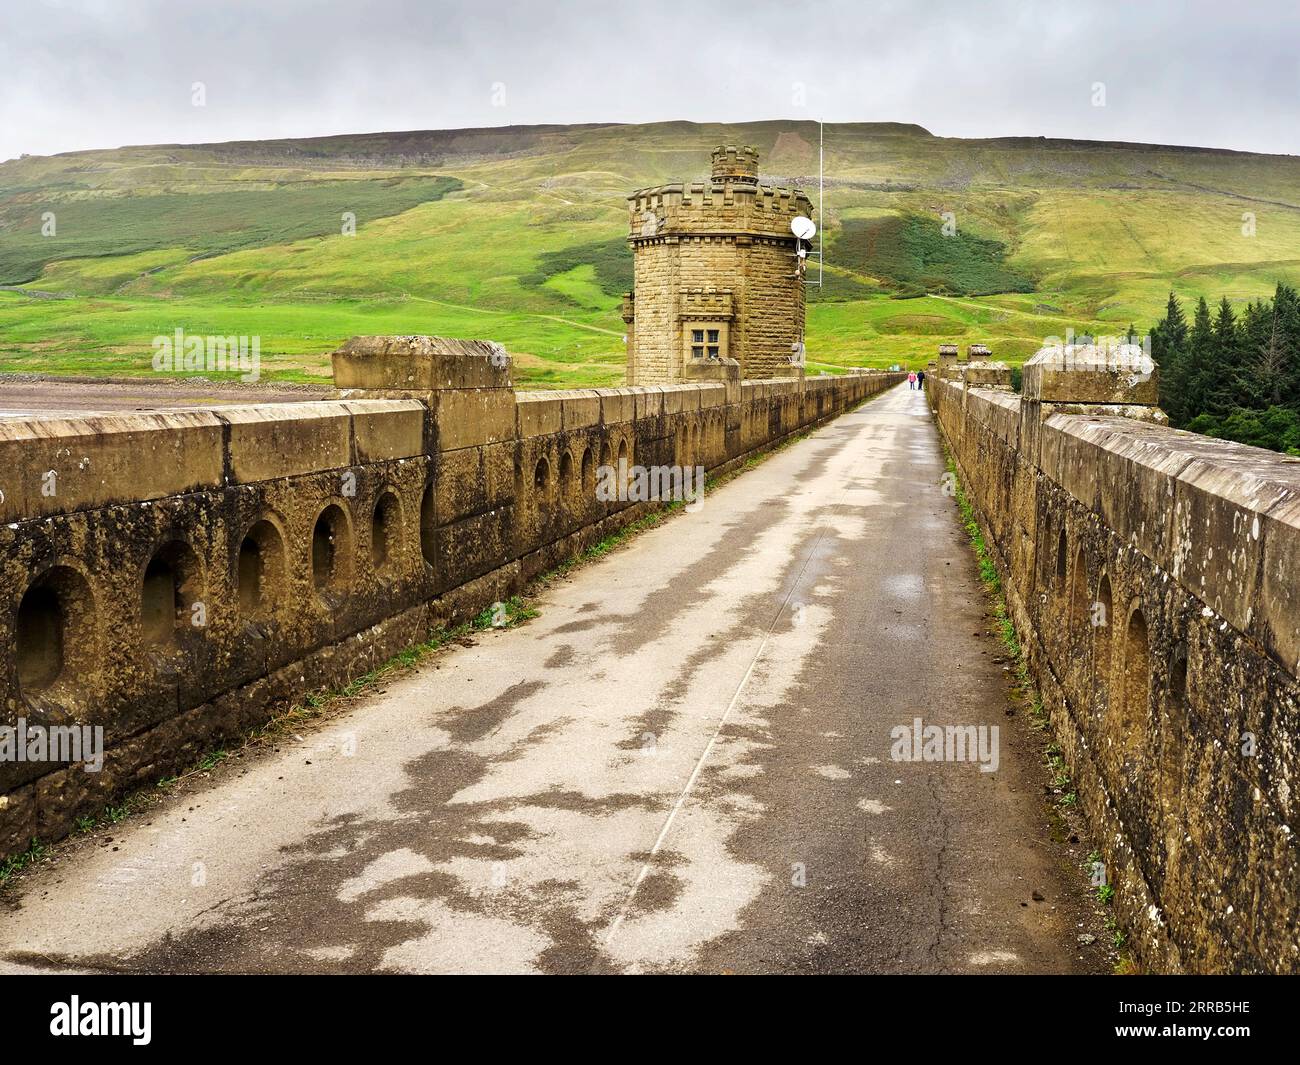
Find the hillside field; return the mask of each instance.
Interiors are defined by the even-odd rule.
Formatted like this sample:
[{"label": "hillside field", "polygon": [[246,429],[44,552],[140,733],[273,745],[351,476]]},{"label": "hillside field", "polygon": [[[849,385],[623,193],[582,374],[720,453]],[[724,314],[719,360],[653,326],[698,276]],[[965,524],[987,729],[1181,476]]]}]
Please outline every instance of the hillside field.
[{"label": "hillside field", "polygon": [[[728,125],[680,124],[513,127],[203,145],[135,147],[13,160],[0,165],[0,371],[113,376],[152,374],[152,337],[174,333],[258,336],[267,378],[318,382],[328,375],[328,353],[349,336],[364,333],[428,333],[499,340],[516,356],[516,380],[532,388],[619,384],[624,370],[620,295],[631,283],[625,194],[636,187],[705,176],[713,144],[744,143],[760,148],[764,180],[800,184],[816,197],[817,125],[806,121]],[[963,140],[935,137],[915,125],[826,126],[825,285],[809,290],[808,360],[812,370],[925,363],[939,342],[985,343],[1014,363],[1068,329],[1109,335],[1152,325],[1170,292],[1243,302],[1270,295],[1277,281],[1300,282],[1300,158],[1188,149],[1033,139]],[[941,234],[946,215],[956,218],[957,234]]]}]

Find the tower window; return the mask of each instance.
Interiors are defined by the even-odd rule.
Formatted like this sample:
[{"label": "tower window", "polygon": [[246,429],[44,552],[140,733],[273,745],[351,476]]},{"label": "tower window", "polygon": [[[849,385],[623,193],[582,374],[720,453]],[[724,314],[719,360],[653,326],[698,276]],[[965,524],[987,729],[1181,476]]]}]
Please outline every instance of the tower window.
[{"label": "tower window", "polygon": [[703,323],[698,326],[694,324],[688,325],[685,330],[687,353],[691,360],[719,359],[727,356],[727,326],[723,323]]}]

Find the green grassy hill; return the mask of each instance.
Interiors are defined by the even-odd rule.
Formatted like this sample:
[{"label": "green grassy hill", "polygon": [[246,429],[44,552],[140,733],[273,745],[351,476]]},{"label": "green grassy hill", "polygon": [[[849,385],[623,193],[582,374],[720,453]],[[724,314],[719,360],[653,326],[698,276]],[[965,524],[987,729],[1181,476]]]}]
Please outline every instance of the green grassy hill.
[{"label": "green grassy hill", "polygon": [[[635,187],[707,174],[711,146],[724,141],[758,146],[765,178],[816,191],[817,126],[793,121],[729,125],[674,123],[394,133],[210,145],[137,147],[12,160],[0,168],[0,370],[127,375],[151,372],[152,337],[174,332],[260,335],[265,373],[280,379],[320,380],[336,343],[356,333],[431,333],[502,340],[515,354],[518,379],[533,386],[620,383],[623,363],[620,293],[630,285],[625,194]],[[989,343],[997,354],[1017,361],[1068,328],[1111,334],[1155,321],[1169,292],[1246,300],[1270,294],[1277,280],[1300,281],[1300,159],[1209,150],[1023,138],[964,140],[935,137],[915,125],[847,124],[825,127],[827,283],[810,291],[808,358],[812,368],[923,363],[940,340]],[[947,212],[957,219],[956,237],[939,233]],[[344,213],[355,218],[355,236],[342,233]],[[1253,236],[1242,232],[1246,213],[1254,216]],[[41,235],[50,212],[56,233]]]}]

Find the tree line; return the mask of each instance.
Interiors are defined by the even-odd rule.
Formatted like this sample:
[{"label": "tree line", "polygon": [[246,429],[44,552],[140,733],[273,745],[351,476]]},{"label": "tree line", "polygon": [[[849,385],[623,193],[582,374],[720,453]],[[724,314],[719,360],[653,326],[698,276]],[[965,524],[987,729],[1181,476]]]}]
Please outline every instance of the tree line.
[{"label": "tree line", "polygon": [[1237,314],[1225,295],[1213,313],[1203,296],[1197,302],[1190,325],[1178,299],[1171,291],[1164,316],[1151,331],[1151,355],[1160,368],[1160,403],[1175,427],[1300,456],[1300,297],[1293,287],[1279,283],[1272,299],[1252,302]]}]

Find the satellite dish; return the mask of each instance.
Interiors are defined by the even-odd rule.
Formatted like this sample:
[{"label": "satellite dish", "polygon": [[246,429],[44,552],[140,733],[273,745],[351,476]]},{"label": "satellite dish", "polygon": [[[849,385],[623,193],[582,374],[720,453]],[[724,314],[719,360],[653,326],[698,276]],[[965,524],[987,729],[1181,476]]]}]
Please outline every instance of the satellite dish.
[{"label": "satellite dish", "polygon": [[798,216],[791,220],[790,228],[792,233],[800,240],[811,240],[817,231],[817,227],[813,221],[805,216]]}]

